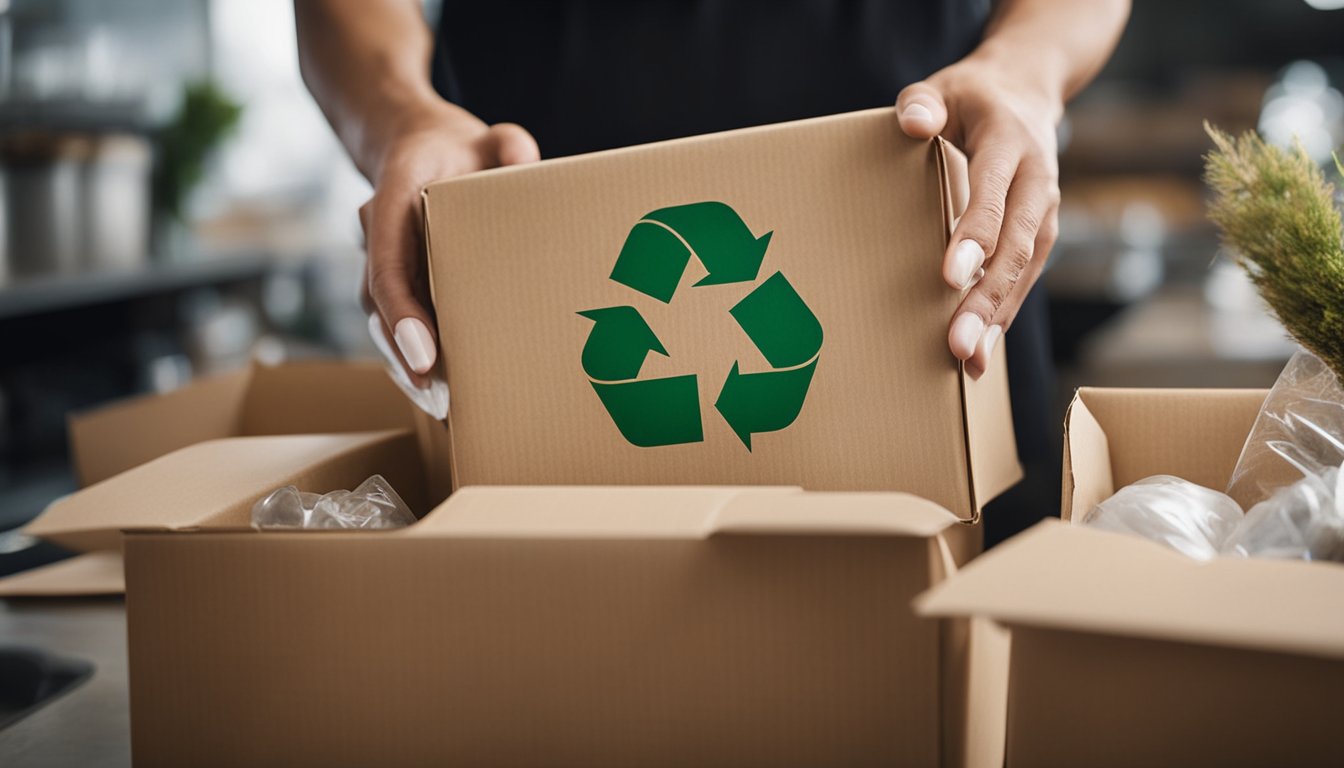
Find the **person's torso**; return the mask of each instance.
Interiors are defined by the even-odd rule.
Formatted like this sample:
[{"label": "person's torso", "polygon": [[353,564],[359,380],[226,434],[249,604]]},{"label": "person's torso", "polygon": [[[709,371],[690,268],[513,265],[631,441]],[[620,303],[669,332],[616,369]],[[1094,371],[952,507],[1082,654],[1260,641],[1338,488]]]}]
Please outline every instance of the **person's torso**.
[{"label": "person's torso", "polygon": [[544,157],[550,157],[892,104],[901,88],[968,54],[980,40],[989,11],[989,0],[493,0],[443,0],[433,67],[434,86],[446,97],[488,122],[515,121],[536,135]]}]

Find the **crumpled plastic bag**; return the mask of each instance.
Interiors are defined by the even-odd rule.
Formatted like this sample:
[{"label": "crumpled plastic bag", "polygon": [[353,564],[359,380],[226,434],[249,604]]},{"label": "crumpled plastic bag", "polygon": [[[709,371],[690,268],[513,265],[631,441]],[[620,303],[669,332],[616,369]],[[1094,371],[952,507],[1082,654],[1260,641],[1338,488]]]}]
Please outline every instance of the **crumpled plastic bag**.
[{"label": "crumpled plastic bag", "polygon": [[408,526],[416,521],[414,514],[392,487],[381,475],[372,475],[353,491],[338,490],[323,494],[299,491],[294,485],[280,487],[256,503],[252,511],[252,525],[263,528],[292,527],[327,529],[384,529]]},{"label": "crumpled plastic bag", "polygon": [[1135,535],[1162,543],[1193,558],[1207,560],[1218,555],[1222,544],[1242,521],[1244,516],[1240,507],[1226,495],[1174,476],[1160,475],[1147,478],[1122,488],[1088,512],[1082,520],[1085,525],[1115,532]]},{"label": "crumpled plastic bag", "polygon": [[1307,476],[1320,475],[1344,463],[1344,389],[1329,367],[1309,351],[1299,350],[1288,362],[1267,397],[1244,445],[1226,491],[1246,509],[1269,498],[1279,489]]},{"label": "crumpled plastic bag", "polygon": [[1216,555],[1344,561],[1344,397],[1344,389],[1328,366],[1304,349],[1293,356],[1266,399],[1242,450],[1225,495],[1171,476],[1151,477],[1126,487],[1088,512],[1082,522],[1099,528],[1138,535],[1165,544],[1192,557],[1207,559]]},{"label": "crumpled plastic bag", "polygon": [[1331,467],[1318,474],[1311,474],[1290,485],[1279,488],[1267,499],[1252,507],[1221,547],[1222,553],[1239,556],[1344,561],[1344,473],[1337,467]]}]

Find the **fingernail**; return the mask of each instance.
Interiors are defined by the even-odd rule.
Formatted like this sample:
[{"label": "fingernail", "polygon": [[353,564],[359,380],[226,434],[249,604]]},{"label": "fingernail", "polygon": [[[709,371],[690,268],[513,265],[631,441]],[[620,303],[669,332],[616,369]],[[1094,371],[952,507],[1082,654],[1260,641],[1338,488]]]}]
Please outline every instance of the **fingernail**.
[{"label": "fingernail", "polygon": [[984,334],[981,342],[984,352],[984,356],[987,362],[992,357],[995,347],[1003,332],[1001,325],[995,324],[989,327]]},{"label": "fingernail", "polygon": [[412,370],[418,373],[426,373],[433,364],[436,352],[433,340],[424,324],[417,319],[408,317],[401,320],[395,326],[394,335],[398,348]]},{"label": "fingernail", "polygon": [[954,320],[950,334],[951,345],[954,355],[963,360],[969,359],[974,353],[977,345],[984,330],[984,323],[978,315],[970,312],[963,312]]},{"label": "fingernail", "polygon": [[978,242],[969,239],[962,241],[957,245],[952,254],[948,277],[953,285],[960,290],[964,290],[976,276],[985,259],[984,251]]},{"label": "fingernail", "polygon": [[933,114],[927,107],[916,103],[908,106],[902,114],[902,120],[909,121],[922,122],[928,124],[933,123]]}]

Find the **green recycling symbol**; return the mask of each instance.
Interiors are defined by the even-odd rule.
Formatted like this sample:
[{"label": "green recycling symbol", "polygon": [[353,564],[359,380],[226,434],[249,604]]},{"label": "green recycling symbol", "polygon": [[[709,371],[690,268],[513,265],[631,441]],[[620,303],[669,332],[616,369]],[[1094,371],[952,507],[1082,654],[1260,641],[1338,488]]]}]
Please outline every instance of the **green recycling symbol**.
[{"label": "green recycling symbol", "polygon": [[[817,363],[824,334],[820,322],[782,273],[777,271],[759,283],[729,310],[732,316],[774,370],[744,374],[735,360],[719,393],[714,407],[750,451],[752,434],[782,430],[794,422],[802,409]],[[582,352],[582,366],[605,409],[624,438],[634,446],[649,447],[699,442],[704,439],[697,376],[693,374],[651,379],[637,378],[648,353],[670,355],[635,306],[621,305],[578,312],[594,322]],[[708,274],[692,288],[755,283],[773,232],[756,237],[731,207],[721,202],[709,201],[653,210],[634,225],[627,236],[609,279],[669,305],[692,255],[697,258]]]}]

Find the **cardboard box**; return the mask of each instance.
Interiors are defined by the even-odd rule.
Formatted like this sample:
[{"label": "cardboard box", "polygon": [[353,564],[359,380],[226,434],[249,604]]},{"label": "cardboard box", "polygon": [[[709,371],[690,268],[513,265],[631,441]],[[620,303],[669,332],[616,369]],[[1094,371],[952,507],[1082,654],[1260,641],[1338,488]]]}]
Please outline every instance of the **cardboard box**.
[{"label": "cardboard box", "polygon": [[[997,765],[1002,759],[1003,645],[992,626],[918,619],[907,607],[913,597],[955,569],[942,532],[961,526],[949,512],[909,495],[811,493],[779,488],[681,488],[509,487],[463,489],[412,527],[394,532],[252,531],[238,515],[130,532],[126,541],[133,748],[136,765],[531,765],[538,766],[833,765]],[[366,469],[359,467],[327,480],[352,484]],[[393,441],[369,449],[395,451]]]},{"label": "cardboard box", "polygon": [[964,176],[963,159],[945,143],[912,140],[900,131],[894,109],[878,109],[486,171],[431,185],[423,196],[432,285],[452,407],[437,455],[457,485],[535,484],[794,484],[817,490],[899,490],[927,498],[966,520],[1019,478],[1002,351],[979,382],[965,376],[947,348],[947,326],[960,297],[942,281],[941,265],[954,215],[953,177]]},{"label": "cardboard box", "polygon": [[[1146,540],[1055,521],[1042,524],[990,552],[920,600],[920,613],[927,616],[984,616],[1012,628],[1007,756],[1009,766],[1194,766],[1335,765],[1339,763],[1338,733],[1344,672],[1344,567],[1334,563],[1223,559],[1202,563]],[[1266,392],[1262,391],[1081,389],[1067,418],[1063,518],[1073,522],[1119,487],[1154,474],[1171,474],[1214,488],[1224,488]]]},{"label": "cardboard box", "polygon": [[[414,412],[378,364],[353,362],[307,361],[272,367],[256,365],[242,371],[199,380],[175,392],[135,398],[69,417],[68,423],[72,461],[77,479],[86,490],[56,501],[23,531],[85,555],[0,579],[0,596],[115,594],[122,593],[121,528],[149,523],[164,516],[180,521],[183,507],[206,519],[221,499],[212,497],[210,482],[238,478],[237,465],[224,466],[222,475],[190,479],[172,478],[143,483],[145,463],[197,443],[222,440],[251,446],[253,465],[265,476],[281,479],[285,472],[270,472],[266,436],[394,430],[411,433],[416,427]],[[418,468],[405,491],[425,504],[423,475]],[[129,471],[138,472],[108,485],[107,481]],[[244,487],[255,488],[255,476]]]}]

